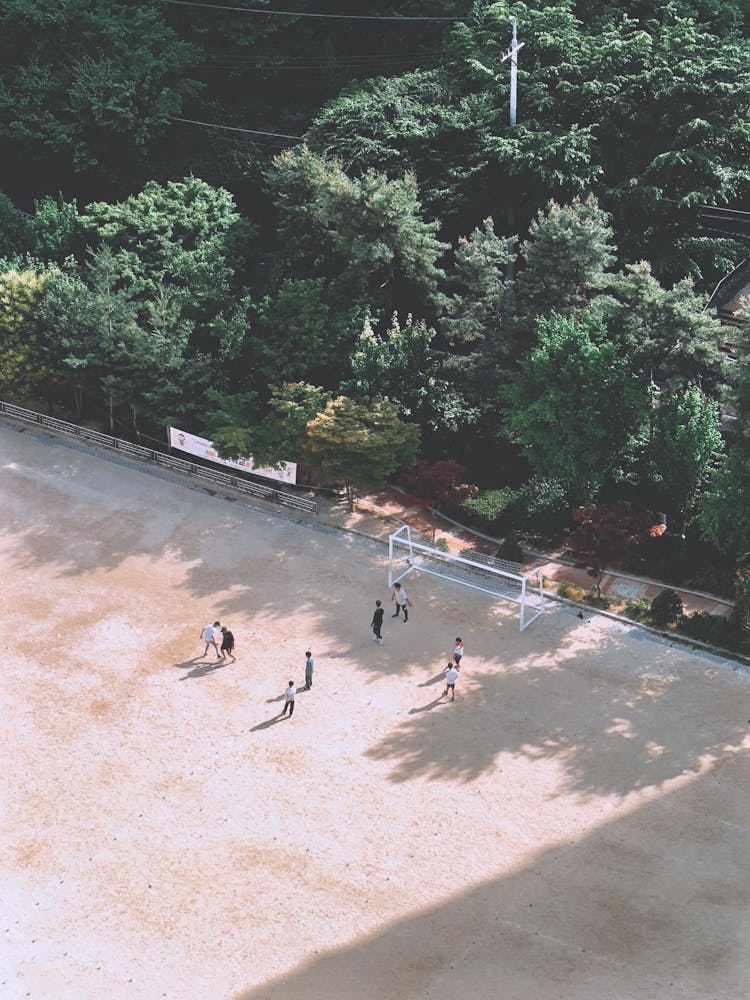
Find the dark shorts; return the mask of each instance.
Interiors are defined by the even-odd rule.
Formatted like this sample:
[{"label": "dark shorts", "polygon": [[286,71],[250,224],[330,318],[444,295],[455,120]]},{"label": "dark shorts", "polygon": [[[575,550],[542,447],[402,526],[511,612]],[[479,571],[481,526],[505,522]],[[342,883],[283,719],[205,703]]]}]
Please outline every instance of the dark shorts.
[{"label": "dark shorts", "polygon": [[455,683],[447,683],[446,687],[448,690],[452,690],[455,689]]}]

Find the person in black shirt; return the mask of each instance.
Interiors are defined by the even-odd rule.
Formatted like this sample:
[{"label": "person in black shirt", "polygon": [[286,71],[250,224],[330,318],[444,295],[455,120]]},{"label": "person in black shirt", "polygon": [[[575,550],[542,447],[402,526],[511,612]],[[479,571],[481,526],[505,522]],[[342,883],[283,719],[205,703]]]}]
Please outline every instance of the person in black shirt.
[{"label": "person in black shirt", "polygon": [[383,640],[381,632],[384,614],[384,610],[382,607],[382,603],[380,600],[376,600],[376,606],[371,623],[373,634],[373,640],[383,644]]},{"label": "person in black shirt", "polygon": [[226,660],[227,656],[231,657],[231,661],[235,662],[236,657],[234,655],[235,640],[232,632],[226,627],[222,627],[221,630],[222,637],[221,650],[222,657]]}]

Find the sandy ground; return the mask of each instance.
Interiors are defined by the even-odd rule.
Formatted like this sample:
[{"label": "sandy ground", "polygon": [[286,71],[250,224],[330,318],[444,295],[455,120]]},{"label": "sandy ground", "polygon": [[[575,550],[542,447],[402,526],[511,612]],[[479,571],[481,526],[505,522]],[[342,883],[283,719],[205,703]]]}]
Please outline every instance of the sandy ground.
[{"label": "sandy ground", "polygon": [[[604,619],[584,621],[557,607],[520,634],[514,607],[432,578],[406,580],[413,607],[409,624],[386,617],[383,648],[371,641],[369,622],[375,597],[387,598],[384,548],[200,493],[31,433],[0,425],[0,565],[6,645],[0,679],[4,768],[1,839],[0,992],[1,997],[292,1000],[490,1000],[585,1000],[673,998],[739,1000],[750,993],[748,833],[750,674]],[[238,662],[218,669],[200,655],[199,630],[215,616],[230,624],[238,640]],[[460,633],[467,650],[455,705],[440,699],[440,671]],[[277,721],[286,680],[301,682],[306,648],[316,660],[314,687],[299,695],[294,719]]]}]

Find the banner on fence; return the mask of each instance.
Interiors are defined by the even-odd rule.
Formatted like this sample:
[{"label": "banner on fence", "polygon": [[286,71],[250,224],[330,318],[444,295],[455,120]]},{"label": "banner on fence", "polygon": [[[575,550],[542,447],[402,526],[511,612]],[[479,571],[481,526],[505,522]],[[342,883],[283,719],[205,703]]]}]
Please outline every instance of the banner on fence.
[{"label": "banner on fence", "polygon": [[286,462],[281,463],[279,468],[254,467],[252,458],[224,459],[219,456],[211,441],[201,437],[170,426],[169,431],[170,446],[215,463],[283,482],[292,484],[296,484],[296,463]]}]

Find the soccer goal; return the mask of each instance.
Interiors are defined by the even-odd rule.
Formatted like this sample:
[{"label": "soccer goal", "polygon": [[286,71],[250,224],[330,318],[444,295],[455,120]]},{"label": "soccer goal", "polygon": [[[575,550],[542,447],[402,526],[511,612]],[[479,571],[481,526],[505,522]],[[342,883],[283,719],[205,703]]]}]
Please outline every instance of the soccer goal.
[{"label": "soccer goal", "polygon": [[524,631],[545,609],[542,572],[537,568],[527,570],[521,565],[470,551],[456,556],[414,538],[408,525],[404,525],[389,536],[389,561],[388,582],[390,587],[414,571],[442,578],[517,604],[520,609],[520,630]]}]

